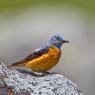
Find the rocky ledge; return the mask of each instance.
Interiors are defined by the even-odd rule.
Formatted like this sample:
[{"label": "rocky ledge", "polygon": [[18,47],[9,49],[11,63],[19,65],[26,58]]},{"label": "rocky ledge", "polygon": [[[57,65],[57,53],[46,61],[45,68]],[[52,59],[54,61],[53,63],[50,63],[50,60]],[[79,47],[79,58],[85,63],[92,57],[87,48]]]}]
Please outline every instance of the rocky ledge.
[{"label": "rocky ledge", "polygon": [[8,69],[6,65],[2,63],[0,63],[0,95],[83,95],[76,84],[71,81],[63,76],[63,75],[55,73],[48,73],[40,75],[32,73],[32,72],[25,70]]}]

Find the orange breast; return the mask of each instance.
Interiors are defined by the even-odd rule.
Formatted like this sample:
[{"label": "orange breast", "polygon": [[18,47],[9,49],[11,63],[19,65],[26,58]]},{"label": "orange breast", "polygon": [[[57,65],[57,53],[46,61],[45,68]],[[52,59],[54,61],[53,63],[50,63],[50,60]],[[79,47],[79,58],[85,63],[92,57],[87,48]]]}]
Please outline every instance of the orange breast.
[{"label": "orange breast", "polygon": [[44,54],[38,58],[35,59],[26,63],[26,66],[32,69],[32,71],[39,72],[46,72],[47,71],[56,65],[60,57],[61,53],[61,52],[57,47],[53,46],[51,46],[47,54]]}]

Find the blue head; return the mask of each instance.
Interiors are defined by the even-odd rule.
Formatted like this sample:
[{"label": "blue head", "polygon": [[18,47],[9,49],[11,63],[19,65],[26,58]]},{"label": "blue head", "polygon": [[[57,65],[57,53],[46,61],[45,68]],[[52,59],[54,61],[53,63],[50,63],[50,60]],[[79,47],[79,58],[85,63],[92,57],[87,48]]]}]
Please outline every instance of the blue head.
[{"label": "blue head", "polygon": [[64,37],[60,35],[56,35],[54,36],[50,39],[49,44],[52,45],[56,46],[57,48],[61,48],[62,44],[65,43],[70,42],[65,40],[64,41]]}]

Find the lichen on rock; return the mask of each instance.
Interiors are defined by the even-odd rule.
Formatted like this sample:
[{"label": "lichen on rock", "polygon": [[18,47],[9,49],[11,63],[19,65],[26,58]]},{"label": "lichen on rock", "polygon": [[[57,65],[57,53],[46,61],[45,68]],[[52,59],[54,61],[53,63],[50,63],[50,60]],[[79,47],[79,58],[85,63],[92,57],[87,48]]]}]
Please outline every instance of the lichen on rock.
[{"label": "lichen on rock", "polygon": [[[63,76],[63,75],[55,73],[49,73],[41,75],[35,74],[29,71],[25,70],[8,69],[6,65],[2,63],[0,63],[0,77],[1,79],[1,75],[3,78],[3,80],[2,83],[0,79],[0,83],[0,87],[4,86],[5,84],[8,89],[8,87],[11,88],[13,94],[8,94],[11,95],[82,95],[82,94],[77,85],[68,79]],[[1,93],[0,95],[2,95]],[[7,95],[6,93],[5,95]]]}]

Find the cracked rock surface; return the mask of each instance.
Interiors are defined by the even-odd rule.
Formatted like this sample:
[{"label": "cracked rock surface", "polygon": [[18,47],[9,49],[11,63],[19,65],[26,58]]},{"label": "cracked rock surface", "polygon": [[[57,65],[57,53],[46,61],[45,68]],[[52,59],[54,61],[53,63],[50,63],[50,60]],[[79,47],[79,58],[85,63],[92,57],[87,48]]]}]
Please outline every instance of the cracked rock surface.
[{"label": "cracked rock surface", "polygon": [[[6,65],[2,63],[0,63],[0,95],[83,95],[76,84],[71,81],[63,76],[63,75],[55,73],[49,73],[42,75],[35,74],[29,71],[25,70],[18,70],[12,69],[14,70],[8,69]],[[6,94],[1,94],[4,92]]]}]

